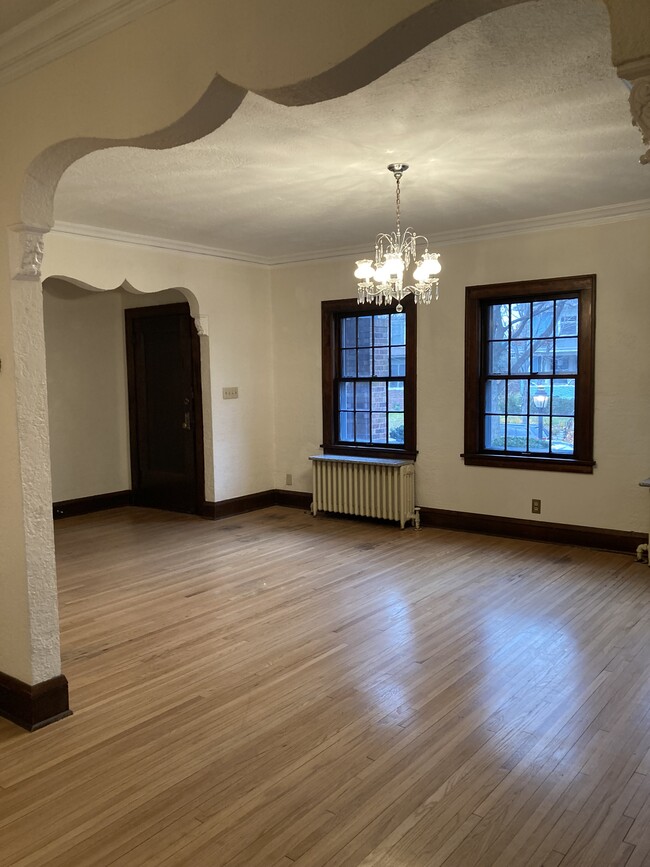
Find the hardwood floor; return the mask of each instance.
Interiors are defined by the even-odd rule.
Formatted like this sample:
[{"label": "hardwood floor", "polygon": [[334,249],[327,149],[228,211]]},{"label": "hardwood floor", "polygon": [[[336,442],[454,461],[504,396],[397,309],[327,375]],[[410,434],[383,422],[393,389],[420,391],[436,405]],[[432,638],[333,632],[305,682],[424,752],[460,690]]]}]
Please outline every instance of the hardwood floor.
[{"label": "hardwood floor", "polygon": [[30,735],[0,719],[0,865],[92,865],[195,865],[241,867],[474,867],[638,867],[650,861],[650,570],[629,556],[428,529],[417,531],[306,514],[278,507],[219,522],[139,509],[120,509],[62,520],[56,523],[64,670],[69,680],[74,716]]}]

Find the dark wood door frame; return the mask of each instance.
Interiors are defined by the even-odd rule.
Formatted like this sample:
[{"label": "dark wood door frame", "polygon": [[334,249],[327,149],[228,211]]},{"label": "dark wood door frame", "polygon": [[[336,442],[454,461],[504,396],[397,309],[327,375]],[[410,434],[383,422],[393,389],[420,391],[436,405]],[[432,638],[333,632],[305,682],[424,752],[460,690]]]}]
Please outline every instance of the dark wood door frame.
[{"label": "dark wood door frame", "polygon": [[201,514],[205,511],[204,435],[202,403],[200,339],[187,302],[125,309],[126,352],[128,393],[130,451],[132,490],[136,491],[139,483],[138,472],[139,464],[135,380],[134,321],[141,318],[183,313],[187,315],[190,327],[191,369],[193,397],[192,404],[192,426],[195,460],[195,506],[194,513]]}]

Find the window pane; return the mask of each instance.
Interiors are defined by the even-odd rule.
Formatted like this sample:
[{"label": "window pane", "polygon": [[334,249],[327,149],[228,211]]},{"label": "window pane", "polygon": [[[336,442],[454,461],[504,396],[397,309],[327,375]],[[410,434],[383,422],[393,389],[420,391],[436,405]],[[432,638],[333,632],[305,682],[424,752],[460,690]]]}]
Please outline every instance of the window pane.
[{"label": "window pane", "polygon": [[356,346],[356,317],[346,317],[341,320],[341,348],[351,348]]},{"label": "window pane", "polygon": [[405,346],[393,346],[390,351],[391,353],[391,376],[406,376],[405,351]]},{"label": "window pane", "polygon": [[510,344],[510,373],[514,375],[519,374],[526,374],[530,372],[530,340],[522,340],[520,341],[512,341]]},{"label": "window pane", "polygon": [[532,340],[532,347],[533,356],[531,373],[548,373],[553,372],[553,339],[541,340]]},{"label": "window pane", "polygon": [[528,404],[528,380],[510,380],[508,383],[507,392],[508,396],[507,403],[507,411],[510,415],[526,413]]},{"label": "window pane", "polygon": [[354,442],[354,413],[350,412],[339,412],[339,440],[347,442]]},{"label": "window pane", "polygon": [[387,418],[385,412],[372,412],[372,443],[387,443]]},{"label": "window pane", "polygon": [[486,412],[491,413],[505,413],[506,379],[493,379],[487,381],[486,398]]},{"label": "window pane", "polygon": [[370,377],[372,374],[372,350],[368,348],[369,349],[358,349],[358,377]]},{"label": "window pane", "polygon": [[551,451],[555,454],[573,454],[574,448],[574,419],[567,417],[561,417],[553,416],[551,424]]},{"label": "window pane", "polygon": [[402,344],[403,346],[406,342],[406,313],[397,313],[390,316],[391,342],[394,345]]},{"label": "window pane", "polygon": [[554,414],[570,416],[575,414],[575,379],[555,379],[553,382],[553,410]]},{"label": "window pane", "polygon": [[345,350],[341,351],[342,361],[341,365],[342,369],[342,376],[348,378],[352,378],[357,375],[356,366],[356,350]]},{"label": "window pane", "polygon": [[527,429],[525,417],[508,415],[506,427],[506,451],[525,451],[527,444]]},{"label": "window pane", "polygon": [[342,410],[354,410],[354,383],[344,382],[346,383],[340,383],[339,388],[339,408]]},{"label": "window pane", "polygon": [[404,414],[400,412],[392,412],[388,414],[388,441],[393,444],[404,444]]},{"label": "window pane", "polygon": [[403,413],[404,409],[404,382],[390,382],[388,385],[388,410],[391,412],[398,412]]},{"label": "window pane", "polygon": [[485,420],[485,448],[492,450],[505,450],[505,416],[501,415],[486,415]]},{"label": "window pane", "polygon": [[499,304],[497,305],[490,305],[489,310],[489,320],[488,325],[489,339],[494,340],[500,340],[509,338],[509,304]]},{"label": "window pane", "polygon": [[539,416],[535,418],[529,418],[529,443],[528,450],[531,452],[548,454],[550,446],[549,433],[549,428],[550,420],[549,416]]},{"label": "window pane", "polygon": [[576,373],[578,369],[577,364],[578,360],[577,355],[577,337],[571,338],[559,338],[556,340],[555,361],[555,372]]},{"label": "window pane", "polygon": [[386,387],[386,382],[372,382],[372,411],[375,412],[381,411],[385,412],[387,408]]},{"label": "window pane", "polygon": [[488,374],[508,374],[508,342],[502,341],[489,342],[488,353]]},{"label": "window pane", "polygon": [[389,349],[386,345],[373,349],[374,365],[373,375],[375,376],[386,377],[390,375],[389,366]]},{"label": "window pane", "polygon": [[371,345],[372,341],[372,316],[363,316],[361,317],[357,317],[357,345],[366,347]]},{"label": "window pane", "polygon": [[387,346],[389,343],[389,314],[373,315],[374,329],[374,346]]},{"label": "window pane", "polygon": [[531,415],[544,415],[549,414],[551,394],[551,379],[530,379],[530,402],[529,411]]},{"label": "window pane", "polygon": [[370,412],[356,412],[356,442],[370,442]]},{"label": "window pane", "polygon": [[553,301],[536,301],[532,303],[533,311],[533,337],[539,338],[553,336]]},{"label": "window pane", "polygon": [[556,302],[556,336],[560,337],[571,336],[577,336],[578,332],[578,298],[571,298],[569,299],[561,299]]},{"label": "window pane", "polygon": [[531,304],[523,302],[521,303],[515,303],[511,305],[511,338],[529,338],[531,334]]},{"label": "window pane", "polygon": [[485,415],[485,448],[503,452],[506,446],[506,417],[503,415]]},{"label": "window pane", "polygon": [[366,382],[356,382],[356,397],[355,408],[358,410],[370,410],[370,383]]}]

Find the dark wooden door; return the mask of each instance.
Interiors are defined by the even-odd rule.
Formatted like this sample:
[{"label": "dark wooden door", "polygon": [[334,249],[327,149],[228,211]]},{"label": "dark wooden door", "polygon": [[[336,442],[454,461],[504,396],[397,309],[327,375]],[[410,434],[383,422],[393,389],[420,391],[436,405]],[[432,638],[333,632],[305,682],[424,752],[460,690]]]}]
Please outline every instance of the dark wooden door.
[{"label": "dark wooden door", "polygon": [[195,513],[199,511],[203,498],[203,437],[201,403],[199,341],[187,303],[125,310],[130,427],[133,504],[176,511]]}]

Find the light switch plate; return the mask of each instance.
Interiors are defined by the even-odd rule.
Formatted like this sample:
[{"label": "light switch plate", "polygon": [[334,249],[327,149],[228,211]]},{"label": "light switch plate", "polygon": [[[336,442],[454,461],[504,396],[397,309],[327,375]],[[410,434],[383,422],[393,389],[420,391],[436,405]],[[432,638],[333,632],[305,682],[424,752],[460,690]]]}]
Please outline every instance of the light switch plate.
[{"label": "light switch plate", "polygon": [[222,390],[222,396],[224,400],[229,399],[238,399],[238,387],[224,387]]}]

